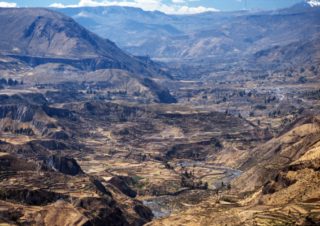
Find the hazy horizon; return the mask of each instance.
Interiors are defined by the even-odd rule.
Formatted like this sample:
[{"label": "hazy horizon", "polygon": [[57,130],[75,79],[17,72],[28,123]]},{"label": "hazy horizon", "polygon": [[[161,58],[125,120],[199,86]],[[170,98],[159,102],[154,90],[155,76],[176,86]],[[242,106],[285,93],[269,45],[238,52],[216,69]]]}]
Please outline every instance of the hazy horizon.
[{"label": "hazy horizon", "polygon": [[148,11],[152,11],[157,10],[169,14],[187,14],[200,13],[210,11],[234,11],[247,9],[252,10],[271,10],[289,7],[295,4],[304,1],[302,0],[281,0],[283,1],[275,0],[227,0],[223,1],[219,0],[170,0],[133,0],[121,1],[81,0],[46,0],[42,1],[30,0],[28,1],[20,0],[9,1],[0,1],[0,7],[57,7],[62,8],[66,7],[111,6],[123,6],[136,7]]}]

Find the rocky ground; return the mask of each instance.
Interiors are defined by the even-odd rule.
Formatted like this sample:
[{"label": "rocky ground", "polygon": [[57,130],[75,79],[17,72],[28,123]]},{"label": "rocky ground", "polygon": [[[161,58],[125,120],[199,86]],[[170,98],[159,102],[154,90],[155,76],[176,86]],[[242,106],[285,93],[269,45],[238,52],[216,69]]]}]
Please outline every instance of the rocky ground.
[{"label": "rocky ground", "polygon": [[[197,91],[193,84],[182,82],[175,95],[179,98],[179,103],[173,105],[130,103],[116,96],[114,100],[98,100],[95,94],[76,91],[84,95],[73,95],[67,90],[31,87],[24,85],[2,89],[0,110],[1,142],[1,174],[0,178],[1,220],[8,224],[20,224],[51,225],[54,220],[77,225],[88,223],[98,225],[102,222],[112,225],[141,225],[155,218],[149,225],[269,225],[290,224],[311,225],[318,223],[319,204],[318,182],[319,172],[318,159],[319,129],[319,103],[317,97],[317,84],[302,84],[263,89],[243,87],[233,83],[209,93],[206,89]],[[72,213],[64,217],[62,209]]]},{"label": "rocky ground", "polygon": [[[186,21],[193,21],[189,38],[185,39],[179,33],[174,44],[178,49],[167,48],[175,59],[158,56],[163,62],[155,62],[149,57],[134,56],[123,51],[110,41],[99,37],[62,14],[45,9],[16,8],[12,9],[0,9],[0,80],[0,225],[167,225],[320,225],[320,151],[320,86],[318,8],[312,8],[304,3],[288,9],[269,12],[247,12],[204,14],[163,19],[161,13],[151,17],[153,22],[170,22],[186,28]],[[213,19],[217,15],[225,15],[227,19]],[[155,45],[147,34],[147,44]],[[161,51],[171,41],[159,45]],[[214,21],[217,32],[211,29]],[[96,14],[101,11],[91,7]],[[140,45],[139,51],[147,52]],[[136,37],[129,36],[130,42]]]}]

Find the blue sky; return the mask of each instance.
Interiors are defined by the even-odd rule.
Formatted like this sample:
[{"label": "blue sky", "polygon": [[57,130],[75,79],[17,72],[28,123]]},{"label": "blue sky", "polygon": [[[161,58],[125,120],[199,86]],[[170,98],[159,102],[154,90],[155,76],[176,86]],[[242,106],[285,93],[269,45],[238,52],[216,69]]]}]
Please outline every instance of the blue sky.
[{"label": "blue sky", "polygon": [[194,13],[198,12],[219,10],[222,11],[239,10],[247,8],[248,9],[262,9],[267,10],[287,7],[304,0],[12,0],[14,1],[8,0],[4,2],[0,0],[0,6],[4,6],[7,5],[12,6],[16,5],[20,7],[45,7],[50,6],[63,7],[67,6],[72,7],[80,6],[117,5],[122,5],[138,7],[142,8],[146,10],[158,10],[169,13]]}]

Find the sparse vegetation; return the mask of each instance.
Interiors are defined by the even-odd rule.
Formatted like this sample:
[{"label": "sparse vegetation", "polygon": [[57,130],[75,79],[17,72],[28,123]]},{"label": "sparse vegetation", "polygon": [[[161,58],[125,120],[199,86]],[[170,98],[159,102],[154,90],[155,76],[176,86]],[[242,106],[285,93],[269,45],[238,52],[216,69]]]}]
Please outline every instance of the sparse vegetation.
[{"label": "sparse vegetation", "polygon": [[17,80],[11,78],[5,79],[7,78],[0,78],[0,86],[13,86],[22,85],[23,83],[23,81],[18,82]]},{"label": "sparse vegetation", "polygon": [[[46,9],[6,8],[1,9],[0,71],[0,190],[0,223],[24,225],[191,225],[199,226],[244,225],[318,225],[320,202],[320,166],[319,153],[320,147],[319,30],[315,18],[320,17],[318,8],[309,8],[305,3],[294,8],[260,12],[210,12],[191,15],[165,15],[160,12],[147,12],[134,8],[105,7],[57,8]],[[100,32],[105,37],[100,37],[93,32]],[[125,51],[115,45],[121,43]],[[71,14],[73,20],[63,14]],[[109,41],[109,36],[118,39]]]}]

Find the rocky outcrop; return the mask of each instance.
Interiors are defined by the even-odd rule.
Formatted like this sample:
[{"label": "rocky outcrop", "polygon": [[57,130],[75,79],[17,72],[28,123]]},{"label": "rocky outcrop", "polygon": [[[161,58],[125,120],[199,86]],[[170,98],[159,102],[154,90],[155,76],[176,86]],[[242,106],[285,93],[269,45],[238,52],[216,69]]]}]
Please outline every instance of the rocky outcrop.
[{"label": "rocky outcrop", "polygon": [[112,193],[106,189],[106,188],[99,179],[98,179],[94,177],[90,177],[90,180],[93,185],[94,185],[97,192],[98,193],[103,196],[107,195],[108,196],[112,197]]},{"label": "rocky outcrop", "polygon": [[49,133],[48,136],[53,139],[58,140],[68,140],[70,138],[68,134],[64,131],[57,131],[55,132]]},{"label": "rocky outcrop", "polygon": [[134,206],[134,210],[139,216],[147,221],[151,221],[152,220],[154,216],[151,210],[147,207],[141,204],[138,204]]},{"label": "rocky outcrop", "polygon": [[129,224],[123,212],[120,208],[115,205],[117,204],[113,201],[115,200],[104,198],[86,197],[76,201],[74,204],[75,207],[85,209],[84,215],[85,214],[90,219],[88,225],[93,225],[118,226],[122,226],[129,225]]},{"label": "rocky outcrop", "polygon": [[110,184],[111,184],[117,188],[124,194],[132,198],[135,198],[137,194],[136,191],[132,190],[126,182],[126,181],[122,179],[122,178],[118,176],[114,176],[107,182]]},{"label": "rocky outcrop", "polygon": [[44,105],[43,108],[44,112],[50,117],[62,118],[66,118],[71,120],[74,121],[76,120],[76,118],[72,112],[66,109],[55,108],[49,107],[46,105]]},{"label": "rocky outcrop", "polygon": [[142,81],[142,84],[150,89],[150,91],[154,93],[158,99],[158,102],[163,103],[171,104],[172,103],[177,103],[177,99],[170,94],[169,90],[161,86],[152,80],[148,78],[144,78]]},{"label": "rocky outcrop", "polygon": [[297,181],[293,181],[288,178],[285,173],[279,173],[273,180],[269,181],[263,186],[262,191],[263,194],[272,194],[284,188],[286,188],[295,183]]},{"label": "rocky outcrop", "polygon": [[75,159],[67,157],[61,156],[53,155],[44,160],[43,165],[43,169],[52,170],[60,172],[64,174],[75,176],[76,175],[83,174],[83,172],[81,168],[78,164]]},{"label": "rocky outcrop", "polygon": [[313,160],[306,161],[300,162],[299,162],[292,164],[286,168],[290,171],[296,171],[308,168],[311,169],[315,170],[316,171],[320,171],[320,159],[315,159]]},{"label": "rocky outcrop", "polygon": [[34,116],[37,109],[28,107],[29,106],[23,105],[2,105],[4,106],[0,106],[0,119],[7,118],[14,120],[17,120],[21,122],[30,122],[32,121]]}]

